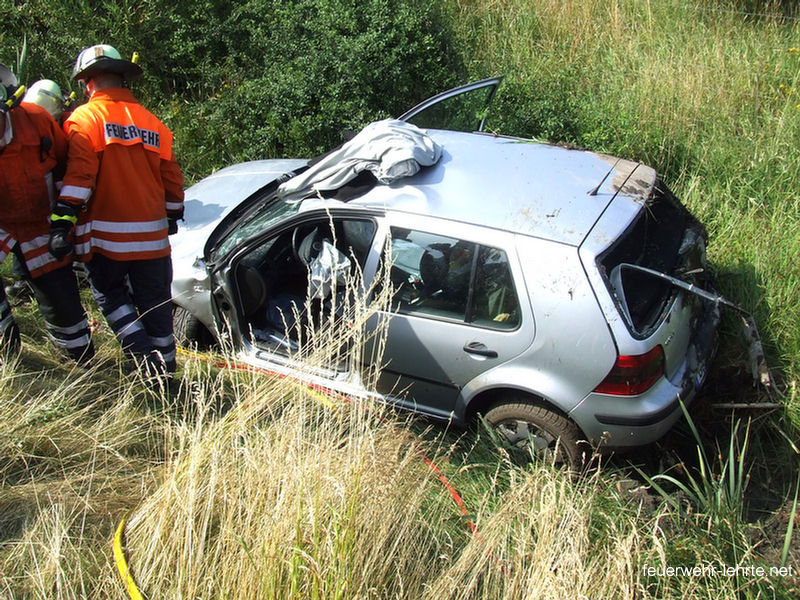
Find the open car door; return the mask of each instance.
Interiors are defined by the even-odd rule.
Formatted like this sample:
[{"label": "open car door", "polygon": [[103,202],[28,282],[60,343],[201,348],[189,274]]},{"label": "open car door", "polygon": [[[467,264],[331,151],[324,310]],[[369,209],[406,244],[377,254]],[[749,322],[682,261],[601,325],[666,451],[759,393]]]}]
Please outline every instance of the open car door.
[{"label": "open car door", "polygon": [[421,128],[442,129],[467,132],[482,131],[485,123],[488,108],[503,77],[495,77],[471,83],[443,92],[424,101],[402,115],[397,119],[411,123]]}]

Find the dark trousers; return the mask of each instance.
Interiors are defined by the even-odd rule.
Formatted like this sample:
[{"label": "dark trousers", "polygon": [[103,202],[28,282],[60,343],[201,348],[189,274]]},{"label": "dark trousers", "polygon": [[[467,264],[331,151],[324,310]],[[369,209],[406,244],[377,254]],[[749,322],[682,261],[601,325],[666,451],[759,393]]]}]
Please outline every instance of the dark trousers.
[{"label": "dark trousers", "polygon": [[0,358],[15,356],[19,351],[21,346],[20,333],[19,329],[13,318],[10,305],[6,296],[4,283],[0,277]]},{"label": "dark trousers", "polygon": [[[56,347],[64,351],[74,359],[82,363],[87,363],[94,354],[87,318],[81,302],[76,276],[71,266],[62,267],[32,279],[17,244],[13,250],[20,273],[28,282],[36,298],[39,310],[43,317],[48,334]],[[0,334],[11,352],[19,351],[19,330],[11,315],[10,307],[5,294],[4,285],[0,285]]]},{"label": "dark trousers", "polygon": [[171,294],[172,266],[170,257],[144,260],[122,261],[114,260],[96,253],[85,265],[94,296],[104,316],[120,342],[125,353],[146,369],[154,368],[156,372],[174,372],[176,367],[176,353],[173,332]]}]

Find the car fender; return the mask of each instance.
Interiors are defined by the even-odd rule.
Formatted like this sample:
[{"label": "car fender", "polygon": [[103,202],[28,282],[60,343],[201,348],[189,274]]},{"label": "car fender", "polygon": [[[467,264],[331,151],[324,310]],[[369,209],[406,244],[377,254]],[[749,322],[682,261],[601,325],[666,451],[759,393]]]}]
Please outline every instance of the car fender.
[{"label": "car fender", "polygon": [[170,237],[171,255],[173,269],[172,296],[173,303],[184,308],[197,318],[212,332],[216,330],[211,308],[210,283],[202,258],[204,249],[210,235],[227,215],[253,194],[283,174],[304,165],[306,161],[302,159],[272,159],[244,162],[229,166],[209,175],[187,189],[185,193],[183,220],[179,221],[179,231]]},{"label": "car fender", "polygon": [[[463,387],[455,405],[453,417],[455,421],[463,423],[475,407],[469,405],[487,393],[496,395],[513,391],[540,399],[567,415],[586,395],[567,378],[554,377],[552,373],[534,372],[527,366],[507,363],[481,374]],[[487,408],[481,405],[480,409]]]}]

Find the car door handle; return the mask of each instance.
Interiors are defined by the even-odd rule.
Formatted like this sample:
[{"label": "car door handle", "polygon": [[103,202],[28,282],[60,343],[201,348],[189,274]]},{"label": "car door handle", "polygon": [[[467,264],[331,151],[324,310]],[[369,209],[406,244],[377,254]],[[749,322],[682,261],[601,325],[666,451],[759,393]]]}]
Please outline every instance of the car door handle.
[{"label": "car door handle", "polygon": [[497,358],[499,353],[486,347],[484,343],[478,342],[468,342],[463,348],[464,351],[468,353],[486,357],[491,358]]}]

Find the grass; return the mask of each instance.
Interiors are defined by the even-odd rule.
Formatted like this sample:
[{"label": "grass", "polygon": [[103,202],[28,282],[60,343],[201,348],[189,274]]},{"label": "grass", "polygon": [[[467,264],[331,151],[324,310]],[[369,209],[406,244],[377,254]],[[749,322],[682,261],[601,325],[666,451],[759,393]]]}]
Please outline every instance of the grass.
[{"label": "grass", "polygon": [[[178,387],[169,401],[120,365],[117,344],[103,326],[96,334],[100,364],[87,372],[73,369],[48,348],[34,312],[20,310],[25,350],[20,360],[0,370],[0,590],[9,598],[72,598],[123,597],[124,589],[112,560],[112,536],[125,516],[125,553],[136,582],[147,598],[453,598],[514,599],[522,597],[703,598],[793,597],[800,585],[797,578],[773,576],[660,576],[670,567],[766,567],[798,564],[792,524],[770,536],[762,523],[744,520],[738,489],[731,499],[731,512],[712,520],[710,508],[685,496],[676,506],[654,494],[623,461],[609,463],[583,478],[572,478],[546,465],[516,466],[482,429],[460,433],[412,421],[385,408],[301,385],[292,380],[239,369],[219,369],[196,355],[182,353]],[[341,351],[342,337],[327,335],[324,324],[314,339],[325,341],[306,355],[311,364]],[[440,477],[444,476],[463,501],[460,507]],[[747,469],[745,457],[736,469]]]},{"label": "grass", "polygon": [[679,510],[683,507],[681,501],[666,491],[658,482],[665,481],[677,488],[691,501],[691,506],[697,507],[710,518],[713,524],[728,523],[736,528],[742,516],[742,502],[750,477],[749,468],[745,462],[750,433],[749,424],[745,429],[742,442],[739,441],[741,423],[737,422],[732,430],[726,455],[718,449],[718,455],[721,465],[716,471],[703,446],[703,441],[685,405],[681,402],[681,408],[697,444],[697,454],[698,474],[694,475],[684,467],[686,483],[677,477],[667,474],[658,474],[652,477],[642,473],[649,484],[674,508]]}]

